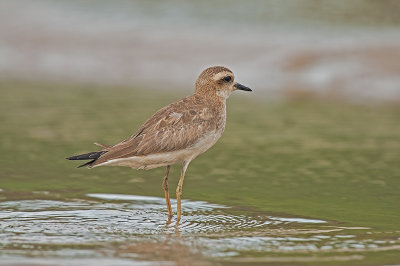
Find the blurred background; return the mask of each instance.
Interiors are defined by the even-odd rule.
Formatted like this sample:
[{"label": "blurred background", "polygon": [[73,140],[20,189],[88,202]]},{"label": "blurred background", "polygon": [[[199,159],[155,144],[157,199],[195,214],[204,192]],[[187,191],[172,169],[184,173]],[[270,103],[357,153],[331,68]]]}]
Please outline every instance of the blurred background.
[{"label": "blurred background", "polygon": [[155,89],[183,89],[189,93],[198,74],[206,67],[213,65],[226,65],[234,71],[240,81],[254,88],[258,95],[270,99],[311,96],[343,97],[352,101],[399,101],[400,94],[400,2],[393,0],[317,1],[313,0],[269,1],[256,0],[249,2],[237,0],[201,1],[76,1],[22,1],[5,1],[0,2],[0,78],[4,79],[60,81],[106,84],[139,85]]},{"label": "blurred background", "polygon": [[[400,256],[400,0],[295,0],[279,1],[251,0],[183,1],[139,0],[133,1],[1,0],[0,5],[0,265],[193,265],[306,264],[321,265],[325,263],[352,265],[398,265]],[[161,185],[165,169],[138,171],[120,167],[76,168],[77,162],[65,161],[66,157],[99,149],[91,143],[115,144],[129,136],[158,109],[192,93],[194,81],[203,69],[213,65],[225,65],[234,72],[237,81],[253,89],[252,93],[234,92],[228,101],[226,131],[216,145],[191,163],[185,179],[182,225],[176,226],[165,223],[167,215]],[[171,167],[169,180],[171,199],[178,180],[180,165]]]}]

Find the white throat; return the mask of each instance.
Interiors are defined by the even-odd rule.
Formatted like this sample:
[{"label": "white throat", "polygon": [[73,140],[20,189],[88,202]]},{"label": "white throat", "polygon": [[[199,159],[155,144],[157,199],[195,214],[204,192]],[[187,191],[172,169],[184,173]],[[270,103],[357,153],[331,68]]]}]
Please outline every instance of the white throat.
[{"label": "white throat", "polygon": [[226,99],[230,96],[231,92],[227,90],[222,90],[224,91],[220,90],[216,90],[216,94],[221,97],[225,99]]}]

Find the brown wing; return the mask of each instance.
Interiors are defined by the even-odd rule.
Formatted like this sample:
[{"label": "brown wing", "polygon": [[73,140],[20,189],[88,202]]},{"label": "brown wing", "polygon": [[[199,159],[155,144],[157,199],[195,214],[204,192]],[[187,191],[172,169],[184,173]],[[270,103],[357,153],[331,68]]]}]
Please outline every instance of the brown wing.
[{"label": "brown wing", "polygon": [[158,111],[148,120],[144,123],[134,135],[120,143],[105,149],[107,152],[97,159],[92,165],[93,166],[100,164],[113,159],[131,157],[179,150],[192,145],[198,141],[204,133],[216,129],[219,121],[215,118],[219,117],[218,110],[215,106],[210,105],[205,102],[203,98],[196,96],[190,96],[167,106]]}]

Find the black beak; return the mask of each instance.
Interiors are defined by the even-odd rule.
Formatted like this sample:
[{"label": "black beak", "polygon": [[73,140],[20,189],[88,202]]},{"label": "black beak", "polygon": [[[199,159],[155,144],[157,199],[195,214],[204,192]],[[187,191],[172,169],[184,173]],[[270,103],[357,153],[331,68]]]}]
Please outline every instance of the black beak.
[{"label": "black beak", "polygon": [[236,83],[234,86],[236,89],[246,91],[252,91],[250,88],[243,85],[239,83]]}]

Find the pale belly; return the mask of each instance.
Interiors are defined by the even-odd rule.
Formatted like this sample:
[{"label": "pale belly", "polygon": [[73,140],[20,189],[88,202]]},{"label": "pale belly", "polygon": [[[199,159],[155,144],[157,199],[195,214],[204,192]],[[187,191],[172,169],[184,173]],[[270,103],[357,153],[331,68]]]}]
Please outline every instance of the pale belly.
[{"label": "pale belly", "polygon": [[202,153],[203,153],[215,144],[222,134],[223,130],[221,132],[217,132],[208,135],[199,140],[199,141],[190,147],[184,149],[163,153],[152,154],[144,156],[135,156],[126,158],[114,159],[95,166],[93,167],[102,166],[124,166],[133,168],[138,169],[151,169],[164,166],[171,165],[176,163],[189,162],[195,158]]}]

